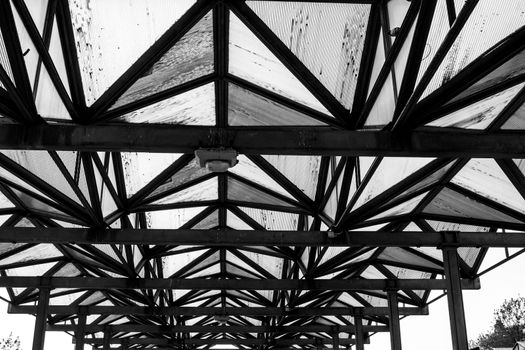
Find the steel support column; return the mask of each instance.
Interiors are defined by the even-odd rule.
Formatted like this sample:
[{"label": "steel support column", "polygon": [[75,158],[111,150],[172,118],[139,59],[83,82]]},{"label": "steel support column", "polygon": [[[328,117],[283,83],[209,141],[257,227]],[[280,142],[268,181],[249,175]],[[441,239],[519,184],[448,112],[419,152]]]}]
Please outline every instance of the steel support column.
[{"label": "steel support column", "polygon": [[333,350],[337,350],[341,349],[339,347],[339,330],[335,330],[332,334],[332,339],[333,345],[332,343],[333,349]]},{"label": "steel support column", "polygon": [[46,327],[48,311],[50,294],[50,287],[41,287],[39,291],[39,297],[38,302],[37,313],[35,323],[34,333],[33,340],[33,350],[43,350],[45,341]]},{"label": "steel support column", "polygon": [[360,316],[354,316],[355,331],[356,349],[357,350],[364,350],[364,337],[363,326],[362,317]]},{"label": "steel support column", "polygon": [[468,350],[468,340],[467,335],[461,284],[460,283],[460,274],[458,262],[457,247],[445,247],[442,249],[443,253],[444,268],[447,286],[447,295],[449,310],[449,314],[452,338],[453,350]]},{"label": "steel support column", "polygon": [[103,343],[103,350],[110,350],[111,333],[107,328],[104,332]]},{"label": "steel support column", "polygon": [[85,327],[86,325],[86,314],[85,312],[81,312],[78,318],[77,329],[75,333],[76,342],[75,346],[75,350],[83,350],[84,348]]},{"label": "steel support column", "polygon": [[389,317],[390,336],[391,344],[391,350],[401,350],[402,348],[400,326],[399,312],[398,303],[398,295],[396,290],[389,290],[387,293],[389,309],[390,310]]}]

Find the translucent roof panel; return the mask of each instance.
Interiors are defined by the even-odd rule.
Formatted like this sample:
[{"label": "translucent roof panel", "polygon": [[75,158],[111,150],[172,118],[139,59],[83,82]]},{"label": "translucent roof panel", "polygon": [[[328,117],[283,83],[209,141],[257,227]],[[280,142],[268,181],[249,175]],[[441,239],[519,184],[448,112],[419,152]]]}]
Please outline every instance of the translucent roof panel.
[{"label": "translucent roof panel", "polygon": [[347,109],[351,109],[357,81],[370,9],[370,5],[364,4],[350,4],[334,3],[326,4],[305,2],[247,1],[248,5],[329,90]]},{"label": "translucent roof panel", "polygon": [[[80,0],[69,0],[69,6],[71,14],[71,20],[74,30],[78,57],[82,68],[82,77],[87,104],[91,104],[151,46],[158,38],[180,18],[195,1],[191,0],[176,1],[156,0],[152,1],[144,0],[123,3],[117,0],[98,0],[94,1]],[[114,20],[117,15],[119,20]]]},{"label": "translucent roof panel", "polygon": [[228,124],[234,126],[276,126],[280,125],[303,126],[325,125],[325,123],[298,111],[283,105],[277,102],[234,84],[229,84],[228,89]]},{"label": "translucent roof panel", "polygon": [[452,127],[472,129],[486,129],[496,118],[499,114],[516,95],[525,84],[519,84],[514,86],[466,107],[462,108],[428,124],[428,126],[448,127]]},{"label": "translucent roof panel", "polygon": [[279,94],[294,101],[305,105],[328,115],[330,114],[322,105],[270,51],[234,14],[230,14],[229,61],[229,72],[241,78],[245,79],[266,89]]},{"label": "translucent roof panel", "polygon": [[181,125],[215,125],[215,103],[214,84],[210,83],[182,93],[167,99],[162,100],[153,104],[132,112],[127,113],[114,120],[130,123],[174,124]]},{"label": "translucent roof panel", "polygon": [[[525,3],[518,1],[507,2],[503,5],[490,1],[480,1],[476,6],[459,35],[446,56],[424,94],[427,95],[439,87],[455,75],[484,52],[513,32],[525,24]],[[498,19],[500,18],[505,18],[505,25]]]},{"label": "translucent roof panel", "polygon": [[147,73],[138,79],[119,99],[111,108],[118,107],[169,89],[191,81],[197,78],[213,73],[214,69],[213,54],[212,12],[207,14],[193,27],[150,68]]}]

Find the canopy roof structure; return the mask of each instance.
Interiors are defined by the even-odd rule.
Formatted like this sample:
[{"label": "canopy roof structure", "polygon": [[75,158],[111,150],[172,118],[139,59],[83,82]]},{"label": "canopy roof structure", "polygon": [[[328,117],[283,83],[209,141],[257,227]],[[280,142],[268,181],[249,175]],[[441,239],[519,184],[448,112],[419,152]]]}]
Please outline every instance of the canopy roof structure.
[{"label": "canopy roof structure", "polygon": [[[107,346],[110,342],[131,348],[204,348],[223,343],[239,349],[336,347],[364,343],[361,335],[394,327],[400,314],[424,314],[431,289],[448,289],[454,307],[458,288],[475,288],[485,253],[490,246],[524,246],[522,235],[503,240],[508,231],[525,230],[525,66],[525,1],[476,0],[358,0],[354,1],[164,0],[12,0],[0,2],[0,286],[8,287],[13,312],[37,313],[35,300],[48,310],[39,320],[58,330],[82,331],[75,341]],[[237,164],[222,172],[213,168],[230,151],[238,152]],[[206,166],[195,150],[212,154]],[[97,337],[84,339],[84,331]]]}]

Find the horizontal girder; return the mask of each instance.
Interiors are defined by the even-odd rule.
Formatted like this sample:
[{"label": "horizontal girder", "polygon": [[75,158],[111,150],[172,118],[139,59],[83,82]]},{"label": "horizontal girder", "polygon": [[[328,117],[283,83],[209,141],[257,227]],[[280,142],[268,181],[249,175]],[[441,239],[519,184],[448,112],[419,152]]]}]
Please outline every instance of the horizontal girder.
[{"label": "horizontal girder", "polygon": [[517,132],[482,133],[427,129],[406,134],[400,134],[387,131],[358,131],[338,130],[326,127],[302,127],[286,128],[254,127],[240,127],[232,128],[175,126],[171,125],[93,125],[89,126],[75,125],[45,125],[28,126],[16,124],[4,124],[0,130],[0,149],[53,150],[88,151],[126,151],[176,153],[192,153],[200,147],[230,147],[243,154],[319,155],[412,157],[521,158],[525,155],[525,134]]},{"label": "horizontal girder", "polygon": [[362,246],[387,247],[397,246],[402,247],[413,246],[440,247],[444,245],[451,245],[461,247],[525,247],[525,233],[521,232],[508,233],[488,232],[421,232],[417,231],[389,232],[364,231],[344,232],[334,237],[331,233],[324,231],[276,231],[254,230],[203,230],[181,229],[115,229],[93,228],[39,228],[1,227],[0,232],[0,242],[9,243],[40,243],[65,244],[69,243],[86,244],[139,244],[162,245],[195,245],[232,247],[253,246]]},{"label": "horizontal girder", "polygon": [[[83,314],[90,315],[131,315],[154,316],[202,316],[217,315],[240,316],[350,316],[356,315],[369,316],[387,316],[389,313],[389,307],[354,307],[350,306],[346,307],[302,308],[258,307],[156,307],[126,306],[94,306],[50,305],[47,312],[54,315],[58,314],[65,315]],[[22,305],[16,305],[8,304],[8,313],[13,314],[35,314],[37,310],[36,306]],[[400,307],[399,310],[400,315],[428,315],[428,307]]]},{"label": "horizontal girder", "polygon": [[[318,290],[346,291],[357,290],[384,290],[388,289],[411,290],[446,290],[445,280],[441,279],[316,279],[310,280],[298,279],[169,279],[153,278],[149,279],[137,278],[84,277],[15,277],[1,276],[0,281],[0,287],[23,288],[61,288],[94,290],[117,289],[141,289],[198,290]],[[462,279],[462,289],[480,289],[479,279]]]}]

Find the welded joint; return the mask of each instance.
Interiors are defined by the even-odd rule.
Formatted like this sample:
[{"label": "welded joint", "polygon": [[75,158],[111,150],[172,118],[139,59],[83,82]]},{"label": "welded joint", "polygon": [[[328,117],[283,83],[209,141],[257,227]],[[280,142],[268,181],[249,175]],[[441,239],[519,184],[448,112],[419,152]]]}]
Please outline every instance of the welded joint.
[{"label": "welded joint", "polygon": [[456,249],[461,246],[460,231],[440,231],[441,237],[441,242],[438,246],[437,244],[437,249]]}]

